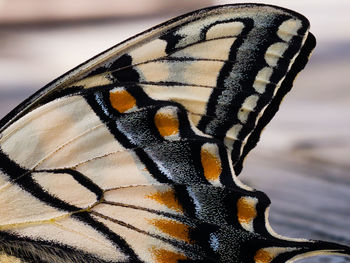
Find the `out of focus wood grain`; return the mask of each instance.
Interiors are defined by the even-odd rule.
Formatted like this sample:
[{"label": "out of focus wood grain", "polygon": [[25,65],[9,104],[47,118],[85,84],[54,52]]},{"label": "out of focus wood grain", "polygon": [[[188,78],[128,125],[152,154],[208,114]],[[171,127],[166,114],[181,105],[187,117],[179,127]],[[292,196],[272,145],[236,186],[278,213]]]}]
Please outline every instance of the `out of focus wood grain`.
[{"label": "out of focus wood grain", "polygon": [[168,13],[185,12],[190,9],[194,9],[212,4],[211,0],[194,1],[182,0],[171,1],[155,0],[130,0],[126,1],[122,0],[73,0],[24,0],[0,0],[0,24],[6,25],[30,23],[49,23],[56,22],[98,19],[119,18],[125,18],[158,14],[163,13]]}]

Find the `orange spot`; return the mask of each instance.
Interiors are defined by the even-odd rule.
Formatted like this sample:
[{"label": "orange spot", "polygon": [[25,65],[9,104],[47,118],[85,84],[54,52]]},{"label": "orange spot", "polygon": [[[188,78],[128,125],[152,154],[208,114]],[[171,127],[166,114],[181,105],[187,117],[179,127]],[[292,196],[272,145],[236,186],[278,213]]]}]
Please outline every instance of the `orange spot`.
[{"label": "orange spot", "polygon": [[182,207],[175,196],[175,192],[171,189],[170,190],[163,192],[157,192],[146,197],[152,199],[161,204],[165,205],[169,208],[178,212],[183,213],[183,209]]},{"label": "orange spot", "polygon": [[177,253],[164,249],[156,249],[154,246],[151,250],[152,253],[157,263],[178,263],[179,260],[184,260],[188,259],[187,257],[182,254]]},{"label": "orange spot", "polygon": [[134,97],[128,92],[126,90],[120,89],[116,89],[118,90],[114,90],[110,91],[110,100],[112,107],[119,111],[121,113],[123,113],[128,110],[136,106],[136,101]]},{"label": "orange spot", "polygon": [[238,200],[237,205],[238,214],[237,212],[238,219],[241,224],[244,223],[248,223],[256,217],[257,213],[255,207],[255,205],[248,201],[246,197],[242,197]]},{"label": "orange spot", "polygon": [[255,262],[258,263],[267,263],[271,262],[273,258],[270,253],[263,249],[259,249],[256,253],[254,257]]},{"label": "orange spot", "polygon": [[163,137],[177,134],[179,131],[179,124],[178,119],[171,115],[172,114],[167,114],[159,112],[157,113],[156,114],[154,119],[155,123],[155,124],[160,133]]},{"label": "orange spot", "polygon": [[175,238],[180,239],[188,243],[190,243],[189,234],[189,226],[183,224],[179,222],[172,220],[158,219],[160,220],[151,220],[150,223],[157,227],[159,229],[163,232]]},{"label": "orange spot", "polygon": [[222,171],[221,165],[221,161],[213,154],[207,150],[202,147],[201,152],[201,161],[204,171],[204,176],[209,180],[215,180],[219,179],[219,177]]}]

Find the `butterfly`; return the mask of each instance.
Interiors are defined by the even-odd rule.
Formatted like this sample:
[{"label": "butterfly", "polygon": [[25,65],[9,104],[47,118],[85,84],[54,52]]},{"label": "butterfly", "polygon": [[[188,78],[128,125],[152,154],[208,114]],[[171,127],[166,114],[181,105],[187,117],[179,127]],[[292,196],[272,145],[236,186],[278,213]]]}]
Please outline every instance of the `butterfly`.
[{"label": "butterfly", "polygon": [[350,248],[340,244],[282,237],[273,231],[268,222],[269,199],[265,194],[242,183],[238,178],[245,157],[258,141],[261,132],[277,111],[281,100],[291,88],[297,73],[303,69],[316,43],[314,36],[310,33],[308,20],[298,13],[279,7],[256,4],[238,4],[210,7],[180,16],[128,39],[86,62],[50,83],[19,105],[0,121],[0,262],[147,262],[152,263],[201,262],[251,262],[262,263],[291,262],[302,257],[320,254],[337,254],[350,255]]}]

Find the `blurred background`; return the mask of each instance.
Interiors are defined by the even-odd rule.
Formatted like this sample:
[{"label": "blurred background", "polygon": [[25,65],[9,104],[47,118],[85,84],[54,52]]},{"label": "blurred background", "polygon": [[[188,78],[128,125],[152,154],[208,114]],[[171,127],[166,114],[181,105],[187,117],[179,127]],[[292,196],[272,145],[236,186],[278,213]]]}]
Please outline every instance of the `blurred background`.
[{"label": "blurred background", "polygon": [[[350,67],[350,0],[335,0],[331,2],[315,0],[271,1],[254,1],[278,5],[300,12],[311,21],[311,31],[316,36],[318,43],[310,62],[294,84],[294,88],[284,101],[280,110],[269,126],[265,129],[258,147],[247,157],[241,178],[244,182],[267,193],[272,200],[270,216],[272,226],[278,233],[294,237],[304,237],[341,242],[350,246],[350,85],[349,81]],[[217,4],[237,3],[233,1],[204,0],[198,1],[180,0],[174,1],[146,0],[74,0],[0,0],[0,118],[28,96],[55,78],[100,52],[133,35],[177,15],[203,7]],[[350,262],[350,260],[339,257],[319,257],[299,262]]]}]

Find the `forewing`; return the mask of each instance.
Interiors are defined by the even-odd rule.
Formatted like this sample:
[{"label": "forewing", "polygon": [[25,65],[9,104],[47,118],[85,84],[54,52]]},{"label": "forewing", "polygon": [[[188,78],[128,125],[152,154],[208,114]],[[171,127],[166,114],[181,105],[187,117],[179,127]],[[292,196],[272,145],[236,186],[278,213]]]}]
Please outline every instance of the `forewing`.
[{"label": "forewing", "polygon": [[123,83],[128,85],[137,84],[150,97],[154,99],[174,101],[184,106],[188,112],[190,121],[202,132],[222,141],[231,152],[231,159],[237,174],[240,172],[244,157],[255,145],[263,128],[275,114],[283,97],[291,87],[294,77],[304,66],[315,43],[313,36],[308,33],[309,22],[304,17],[291,11],[269,6],[245,4],[209,8],[179,17],[147,31],[107,51],[53,82],[15,110],[2,121],[2,126],[7,126],[22,115],[36,107],[60,96],[73,93],[77,90]]}]

